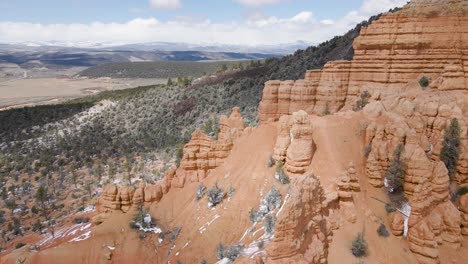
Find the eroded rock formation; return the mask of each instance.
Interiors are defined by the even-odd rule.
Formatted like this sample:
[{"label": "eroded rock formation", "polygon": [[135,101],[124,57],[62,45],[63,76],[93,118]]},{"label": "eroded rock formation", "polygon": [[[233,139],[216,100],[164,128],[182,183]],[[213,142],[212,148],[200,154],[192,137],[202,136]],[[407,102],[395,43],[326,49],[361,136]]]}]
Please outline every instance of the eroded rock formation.
[{"label": "eroded rock formation", "polygon": [[181,172],[177,174],[184,174],[183,177],[192,182],[197,182],[205,178],[209,172],[221,165],[228,156],[233,146],[233,141],[241,135],[245,128],[245,124],[239,110],[236,106],[229,117],[221,116],[220,121],[220,131],[218,135],[218,141],[204,134],[198,129],[192,133],[192,138],[188,144],[184,147],[183,156],[181,163]]},{"label": "eroded rock formation", "polygon": [[442,90],[466,90],[468,77],[468,8],[465,1],[459,0],[451,1],[412,1],[410,5],[405,6],[402,11],[386,14],[369,26],[362,28],[360,35],[353,43],[354,56],[352,61],[335,61],[327,63],[322,70],[312,70],[307,72],[304,80],[292,81],[270,81],[265,84],[262,100],[259,107],[259,118],[262,123],[272,119],[276,120],[283,115],[289,115],[299,110],[303,110],[308,113],[323,114],[328,104],[329,112],[336,112],[342,109],[352,109],[361,93],[368,91],[371,95],[373,100],[379,100],[396,94],[407,89],[409,84],[417,85],[417,80],[423,76],[427,76],[437,84],[436,88]]},{"label": "eroded rock formation", "polygon": [[296,112],[291,116],[285,116],[280,119],[278,130],[278,136],[274,151],[274,157],[276,160],[285,161],[284,167],[286,171],[295,174],[303,174],[309,166],[313,156],[314,148],[312,137],[313,129],[308,114],[303,110]]},{"label": "eroded rock formation", "polygon": [[330,223],[327,221],[328,209],[328,205],[324,203],[324,193],[319,180],[312,175],[307,174],[296,177],[293,179],[290,192],[290,202],[285,205],[277,220],[274,239],[268,249],[268,255],[273,263],[327,263],[328,246],[332,238],[332,231]]}]

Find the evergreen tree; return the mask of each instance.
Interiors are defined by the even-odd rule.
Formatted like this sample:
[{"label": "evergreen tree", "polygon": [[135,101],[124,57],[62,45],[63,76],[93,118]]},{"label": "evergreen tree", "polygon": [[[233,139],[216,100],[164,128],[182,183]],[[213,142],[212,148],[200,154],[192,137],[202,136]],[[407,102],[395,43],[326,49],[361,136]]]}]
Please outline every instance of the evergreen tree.
[{"label": "evergreen tree", "polygon": [[440,158],[444,163],[448,170],[449,175],[452,179],[456,173],[456,169],[459,158],[460,152],[460,126],[458,121],[455,117],[451,121],[450,126],[446,128],[442,145],[442,149],[440,154]]}]

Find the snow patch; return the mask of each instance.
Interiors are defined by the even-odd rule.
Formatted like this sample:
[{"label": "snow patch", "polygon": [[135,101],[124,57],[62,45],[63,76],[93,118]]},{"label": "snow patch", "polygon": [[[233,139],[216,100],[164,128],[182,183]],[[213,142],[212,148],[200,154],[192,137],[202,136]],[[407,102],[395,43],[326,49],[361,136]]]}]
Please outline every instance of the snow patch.
[{"label": "snow patch", "polygon": [[216,219],[220,218],[220,215],[218,214],[216,214],[212,220],[206,223],[199,228],[200,235],[201,234],[203,234],[206,230],[206,228],[210,226]]},{"label": "snow patch", "polygon": [[89,231],[69,241],[72,242],[77,242],[86,240],[90,238],[91,236],[91,231]]},{"label": "snow patch", "polygon": [[404,231],[403,236],[406,237],[408,232],[408,225],[409,219],[411,212],[411,208],[409,204],[410,203],[404,203],[401,208],[400,210],[403,212],[404,222]]}]

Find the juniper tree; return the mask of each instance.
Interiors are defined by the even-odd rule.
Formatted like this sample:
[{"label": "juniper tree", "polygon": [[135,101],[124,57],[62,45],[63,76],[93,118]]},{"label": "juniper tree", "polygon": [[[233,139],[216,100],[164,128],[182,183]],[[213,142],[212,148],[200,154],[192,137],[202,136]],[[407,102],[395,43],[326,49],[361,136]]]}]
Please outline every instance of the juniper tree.
[{"label": "juniper tree", "polygon": [[452,179],[456,173],[456,169],[459,158],[460,152],[460,126],[458,121],[455,117],[451,121],[450,126],[445,129],[444,137],[442,145],[442,149],[440,154],[440,158],[444,163],[448,170],[449,175]]}]

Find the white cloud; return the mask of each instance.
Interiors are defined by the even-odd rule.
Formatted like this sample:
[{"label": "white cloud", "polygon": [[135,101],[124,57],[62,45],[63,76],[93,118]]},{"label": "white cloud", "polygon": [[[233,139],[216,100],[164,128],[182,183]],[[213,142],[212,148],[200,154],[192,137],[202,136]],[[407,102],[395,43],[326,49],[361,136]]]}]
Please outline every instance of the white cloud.
[{"label": "white cloud", "polygon": [[208,20],[199,20],[188,17],[178,17],[169,21],[160,21],[155,18],[137,18],[125,23],[105,23],[97,22],[86,24],[45,24],[18,22],[0,22],[0,42],[50,41],[55,40],[72,43],[87,42],[98,42],[131,43],[164,41],[169,42],[184,42],[200,44],[213,43],[251,45],[292,43],[300,40],[313,43],[319,43],[331,38],[336,35],[340,35],[352,28],[358,23],[367,19],[371,16],[397,6],[401,6],[407,0],[364,0],[362,6],[357,10],[352,11],[342,18],[331,20],[327,19],[319,21],[315,19],[313,13],[308,11],[301,12],[294,16],[287,18],[281,18],[273,16],[266,17],[259,15],[253,16],[249,20],[240,22],[215,22]]},{"label": "white cloud", "polygon": [[286,0],[237,0],[235,1],[243,5],[253,7],[257,7],[269,5],[276,4],[283,2]]},{"label": "white cloud", "polygon": [[182,4],[180,0],[150,0],[150,6],[155,9],[162,9],[171,10],[178,9],[182,7]]}]

